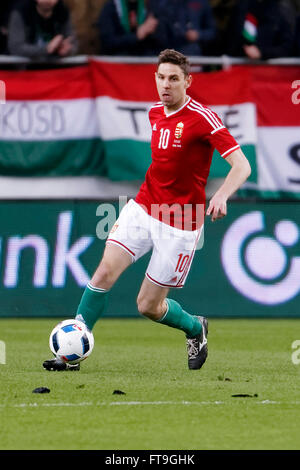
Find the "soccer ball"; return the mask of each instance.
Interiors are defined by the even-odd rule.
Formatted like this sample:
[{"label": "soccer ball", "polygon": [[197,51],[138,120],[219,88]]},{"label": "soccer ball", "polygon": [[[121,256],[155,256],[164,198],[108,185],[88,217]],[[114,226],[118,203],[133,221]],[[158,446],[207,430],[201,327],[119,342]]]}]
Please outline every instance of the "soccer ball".
[{"label": "soccer ball", "polygon": [[75,364],[87,358],[92,352],[94,345],[94,338],[92,333],[83,322],[73,319],[68,319],[57,324],[52,331],[50,335],[49,343],[51,351],[56,357],[58,359],[71,364]]}]

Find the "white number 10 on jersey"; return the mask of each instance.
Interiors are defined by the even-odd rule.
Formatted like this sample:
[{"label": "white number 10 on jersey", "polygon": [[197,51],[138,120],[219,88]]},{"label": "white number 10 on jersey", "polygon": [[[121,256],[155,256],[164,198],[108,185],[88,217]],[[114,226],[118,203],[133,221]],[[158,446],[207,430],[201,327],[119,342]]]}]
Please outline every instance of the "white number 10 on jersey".
[{"label": "white number 10 on jersey", "polygon": [[160,131],[160,138],[158,146],[158,148],[166,149],[168,146],[170,134],[170,130],[168,129],[163,129],[163,127]]}]

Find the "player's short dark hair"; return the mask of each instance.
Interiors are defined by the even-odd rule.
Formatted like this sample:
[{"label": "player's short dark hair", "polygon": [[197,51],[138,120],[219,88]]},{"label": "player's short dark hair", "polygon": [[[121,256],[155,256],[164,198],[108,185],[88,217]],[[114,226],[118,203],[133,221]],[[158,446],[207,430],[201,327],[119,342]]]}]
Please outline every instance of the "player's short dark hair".
[{"label": "player's short dark hair", "polygon": [[185,76],[189,75],[190,71],[190,65],[189,61],[187,57],[181,53],[173,49],[166,49],[162,51],[161,51],[158,57],[158,66],[163,63],[171,63],[179,66],[183,72]]}]

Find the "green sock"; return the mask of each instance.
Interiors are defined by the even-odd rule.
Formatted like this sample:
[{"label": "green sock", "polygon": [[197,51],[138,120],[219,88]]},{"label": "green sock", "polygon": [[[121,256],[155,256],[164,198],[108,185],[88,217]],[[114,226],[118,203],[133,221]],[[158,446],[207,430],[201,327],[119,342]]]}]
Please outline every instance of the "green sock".
[{"label": "green sock", "polygon": [[158,321],[163,324],[167,325],[171,327],[179,329],[185,332],[188,337],[193,338],[201,332],[202,326],[198,318],[194,315],[190,314],[183,310],[179,303],[172,299],[167,298],[166,300],[168,308],[166,312],[162,318]]},{"label": "green sock", "polygon": [[79,320],[84,322],[91,331],[97,320],[101,317],[104,312],[107,303],[108,297],[108,291],[100,288],[94,287],[89,283],[88,283],[83,294],[76,313],[75,319]]}]

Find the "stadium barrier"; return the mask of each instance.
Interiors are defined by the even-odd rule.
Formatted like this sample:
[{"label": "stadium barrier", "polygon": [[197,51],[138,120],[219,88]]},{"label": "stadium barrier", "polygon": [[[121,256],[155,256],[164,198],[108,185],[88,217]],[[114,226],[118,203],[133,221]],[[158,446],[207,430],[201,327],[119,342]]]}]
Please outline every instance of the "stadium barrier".
[{"label": "stadium barrier", "polygon": [[[171,290],[170,296],[180,301],[188,311],[205,314],[210,317],[300,317],[300,215],[293,203],[248,203],[231,201],[227,217],[215,223],[206,220],[203,249],[197,250],[185,288]],[[0,317],[52,317],[67,318],[73,316],[85,286],[97,265],[103,250],[107,234],[119,213],[120,208],[118,200],[112,203],[96,201],[25,201],[3,201],[0,206],[1,229],[0,238],[1,255],[0,284],[1,304]],[[106,316],[125,317],[137,317],[136,299],[149,259],[148,253],[124,273],[110,292],[110,300]]]}]

